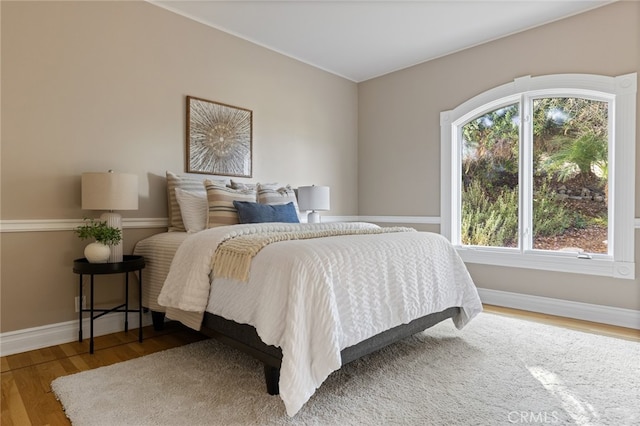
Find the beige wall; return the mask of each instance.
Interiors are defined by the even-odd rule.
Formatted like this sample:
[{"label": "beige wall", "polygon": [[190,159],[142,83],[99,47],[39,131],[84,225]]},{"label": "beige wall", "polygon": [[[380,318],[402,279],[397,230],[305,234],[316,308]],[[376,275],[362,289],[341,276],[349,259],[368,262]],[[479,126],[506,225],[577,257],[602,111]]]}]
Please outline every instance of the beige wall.
[{"label": "beige wall", "polygon": [[[186,94],[253,110],[253,181],[329,185],[332,189],[332,215],[355,215],[357,209],[357,123],[357,84],[143,2],[1,2],[2,95],[1,164],[1,220],[77,219],[94,213],[80,210],[80,173],[112,169],[139,174],[140,183],[140,210],[122,213],[125,218],[167,218],[164,171],[184,172]],[[77,276],[72,273],[72,259],[81,257],[84,244],[70,231],[1,233],[1,332],[73,320],[73,298],[77,290]],[[125,253],[130,253],[134,242],[158,230],[125,230]],[[100,296],[100,302],[118,296],[118,287]]]},{"label": "beige wall", "polygon": [[[473,48],[359,84],[359,215],[374,215],[440,216],[440,136],[439,113],[453,108],[475,95],[524,75],[539,75],[559,73],[587,73],[613,76],[640,71],[640,2],[620,2]],[[477,265],[468,265],[478,287],[640,310],[640,278],[635,281]],[[640,265],[640,251],[636,246],[636,262]],[[640,172],[640,167],[636,166],[636,183]],[[636,206],[640,205],[640,197],[636,195]]]},{"label": "beige wall", "polygon": [[[80,209],[80,174],[85,171],[118,170],[137,173],[140,179],[140,210],[123,214],[127,218],[165,218],[166,212],[163,176],[166,170],[184,171],[185,95],[192,95],[247,108],[254,111],[254,181],[279,181],[297,185],[314,183],[332,186],[332,215],[380,215],[439,216],[439,114],[477,94],[521,75],[578,72],[618,75],[639,70],[640,3],[622,2],[369,81],[358,85],[143,2],[0,2],[2,66],[0,219],[5,220],[79,219],[87,213]],[[69,231],[0,233],[0,332],[74,320],[73,299],[77,290],[77,276],[70,271],[73,258],[81,257],[84,244]],[[640,305],[639,282],[544,272],[470,265],[471,272],[480,287],[637,309]],[[161,229],[125,229],[125,253],[130,253],[135,242]],[[116,300],[122,293],[121,283],[100,295],[100,301]],[[418,229],[437,231],[437,226],[417,224]]]}]

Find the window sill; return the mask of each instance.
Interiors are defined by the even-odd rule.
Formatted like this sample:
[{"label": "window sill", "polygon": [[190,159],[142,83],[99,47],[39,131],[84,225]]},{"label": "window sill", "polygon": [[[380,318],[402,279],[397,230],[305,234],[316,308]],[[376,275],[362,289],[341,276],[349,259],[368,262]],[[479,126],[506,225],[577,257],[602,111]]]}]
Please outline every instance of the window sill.
[{"label": "window sill", "polygon": [[578,259],[577,257],[557,255],[550,255],[539,253],[522,253],[518,251],[495,249],[456,247],[458,253],[465,263],[470,263],[531,269],[604,276],[625,279],[635,279],[635,263],[615,261],[611,258],[606,257],[589,259]]}]

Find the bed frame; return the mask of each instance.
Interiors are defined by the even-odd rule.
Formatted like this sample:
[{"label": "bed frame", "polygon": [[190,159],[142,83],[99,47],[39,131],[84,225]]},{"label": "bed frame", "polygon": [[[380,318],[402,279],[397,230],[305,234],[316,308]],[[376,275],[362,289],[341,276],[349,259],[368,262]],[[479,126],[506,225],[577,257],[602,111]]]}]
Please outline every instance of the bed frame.
[{"label": "bed frame", "polygon": [[[258,336],[254,327],[246,324],[240,324],[210,313],[205,313],[202,328],[202,332],[246,353],[261,361],[264,365],[264,370],[267,392],[272,395],[279,394],[279,380],[282,355],[280,348],[264,344]],[[443,311],[431,314],[417,319],[409,323],[392,328],[352,346],[348,347],[341,351],[342,366],[400,340],[425,330],[446,319],[453,317],[459,312],[460,308],[452,307]]]}]

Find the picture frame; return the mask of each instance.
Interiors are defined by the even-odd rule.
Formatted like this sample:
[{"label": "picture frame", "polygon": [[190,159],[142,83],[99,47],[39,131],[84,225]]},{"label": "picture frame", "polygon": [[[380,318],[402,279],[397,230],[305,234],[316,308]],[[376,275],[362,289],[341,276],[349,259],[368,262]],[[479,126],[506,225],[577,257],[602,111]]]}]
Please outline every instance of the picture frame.
[{"label": "picture frame", "polygon": [[186,172],[241,177],[252,177],[252,111],[247,109],[187,95],[186,122]]}]

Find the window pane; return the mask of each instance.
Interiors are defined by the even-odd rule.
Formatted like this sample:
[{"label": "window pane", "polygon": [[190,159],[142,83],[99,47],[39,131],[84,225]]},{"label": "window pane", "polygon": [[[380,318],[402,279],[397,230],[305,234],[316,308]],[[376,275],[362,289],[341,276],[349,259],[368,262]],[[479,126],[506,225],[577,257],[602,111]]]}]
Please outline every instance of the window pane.
[{"label": "window pane", "polygon": [[608,236],[608,103],[580,98],[544,98],[533,101],[533,144],[533,195],[533,249],[573,251],[608,254],[607,240]]},{"label": "window pane", "polygon": [[519,104],[512,104],[492,111],[474,119],[463,126],[462,131],[462,185],[461,244],[466,245],[501,247],[518,247],[518,181],[519,155],[518,151],[519,141]]}]

